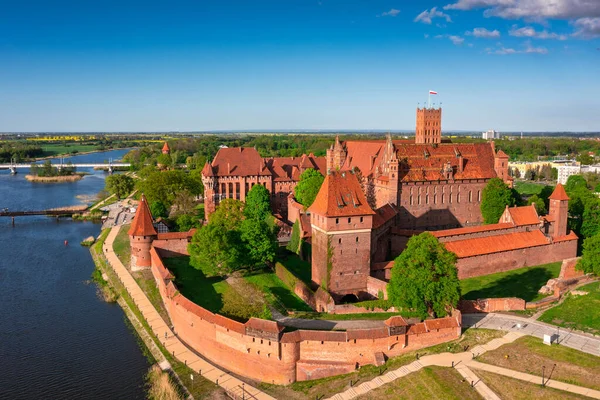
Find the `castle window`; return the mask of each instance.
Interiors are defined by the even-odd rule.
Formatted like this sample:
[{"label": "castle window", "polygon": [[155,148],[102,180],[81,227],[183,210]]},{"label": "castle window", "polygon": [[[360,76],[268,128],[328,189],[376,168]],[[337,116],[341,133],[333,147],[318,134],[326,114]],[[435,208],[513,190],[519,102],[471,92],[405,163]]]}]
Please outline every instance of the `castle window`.
[{"label": "castle window", "polygon": [[360,223],[363,223],[363,217],[360,217]]},{"label": "castle window", "polygon": [[356,237],[356,241],[358,244],[359,240],[359,237]]},{"label": "castle window", "polygon": [[458,193],[456,199],[457,199],[457,203],[460,203],[460,193]]},{"label": "castle window", "polygon": [[478,202],[481,202],[481,192],[482,191],[478,190]]},{"label": "castle window", "polygon": [[351,223],[351,218],[348,218],[348,223]]},{"label": "castle window", "polygon": [[472,192],[470,189],[469,194],[469,202],[472,202]]},{"label": "castle window", "polygon": [[421,196],[419,195],[417,199],[418,200],[417,203],[419,206],[421,203]]},{"label": "castle window", "polygon": [[425,198],[425,204],[429,204],[429,195],[426,195]]},{"label": "castle window", "polygon": [[449,196],[449,203],[452,204],[452,193],[450,193]]},{"label": "castle window", "polygon": [[339,237],[339,242],[337,243],[341,244],[342,243],[342,239],[340,238]]},{"label": "castle window", "polygon": [[437,194],[434,194],[433,199],[433,204],[437,204]]},{"label": "castle window", "polygon": [[410,205],[412,206],[413,204],[413,197],[411,193],[409,200]]},{"label": "castle window", "polygon": [[336,218],[336,224],[339,224],[339,218]]},{"label": "castle window", "polygon": [[442,193],[441,198],[441,203],[444,204],[445,200],[445,195],[446,194]]}]

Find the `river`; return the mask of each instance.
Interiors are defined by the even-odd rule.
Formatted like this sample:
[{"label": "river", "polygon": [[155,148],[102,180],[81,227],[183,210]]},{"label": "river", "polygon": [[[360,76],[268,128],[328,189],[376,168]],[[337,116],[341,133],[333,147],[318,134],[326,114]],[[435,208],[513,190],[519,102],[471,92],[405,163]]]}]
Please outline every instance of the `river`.
[{"label": "river", "polygon": [[[11,226],[10,218],[0,218],[0,399],[142,399],[146,397],[144,377],[150,365],[139,346],[134,332],[128,326],[123,312],[116,303],[106,303],[98,296],[96,286],[88,281],[95,267],[88,249],[79,245],[80,240],[91,235],[96,236],[100,233],[100,224],[45,217],[17,217],[15,227]],[[90,198],[103,188],[106,172],[85,169],[91,173],[78,182],[54,184],[30,183],[23,178],[27,170],[21,170],[13,177],[5,170],[0,171],[0,207],[12,210],[41,209],[80,204],[82,198]],[[116,150],[107,152],[69,157],[72,162],[101,162],[105,160],[121,158],[128,150]]]}]

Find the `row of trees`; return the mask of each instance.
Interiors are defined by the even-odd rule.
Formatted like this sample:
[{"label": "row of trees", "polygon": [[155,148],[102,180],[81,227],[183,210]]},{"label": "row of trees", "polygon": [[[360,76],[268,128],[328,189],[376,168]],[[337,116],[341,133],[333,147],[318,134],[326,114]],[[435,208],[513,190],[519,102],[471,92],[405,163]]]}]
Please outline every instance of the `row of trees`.
[{"label": "row of trees", "polygon": [[49,161],[51,160],[47,160],[42,164],[31,164],[30,169],[30,174],[36,176],[44,177],[65,176],[73,175],[76,171],[76,168],[72,166],[72,163],[70,162],[61,168],[55,166]]},{"label": "row of trees", "polygon": [[233,199],[226,199],[222,201],[212,215],[208,224],[200,228],[193,237],[189,246],[190,264],[201,271],[207,276],[226,276],[237,270],[247,268],[251,270],[265,265],[274,261],[277,248],[277,229],[270,211],[270,195],[267,189],[260,185],[254,185],[247,195],[246,203]]}]

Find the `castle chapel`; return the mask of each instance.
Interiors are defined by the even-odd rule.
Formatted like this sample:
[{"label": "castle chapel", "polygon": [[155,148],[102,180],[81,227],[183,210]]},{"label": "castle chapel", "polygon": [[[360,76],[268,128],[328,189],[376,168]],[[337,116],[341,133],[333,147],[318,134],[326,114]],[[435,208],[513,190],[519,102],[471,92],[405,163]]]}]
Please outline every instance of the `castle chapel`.
[{"label": "castle chapel", "polygon": [[[389,134],[384,140],[340,141],[338,136],[323,158],[311,154],[293,158],[261,158],[255,148],[222,148],[211,162],[205,165],[202,174],[205,191],[205,209],[207,220],[223,198],[235,198],[243,201],[248,190],[255,184],[262,184],[270,191],[272,207],[275,214],[293,223],[299,220],[304,238],[312,244],[312,276],[314,283],[328,290],[336,301],[348,295],[364,298],[377,294],[388,279],[393,260],[403,249],[410,236],[425,231],[440,232],[437,239],[458,255],[459,277],[469,277],[562,260],[576,255],[577,237],[566,229],[568,198],[560,185],[551,201],[550,216],[539,217],[532,206],[507,210],[500,224],[484,227],[480,207],[483,189],[490,179],[498,177],[511,186],[513,181],[508,174],[508,156],[491,143],[452,143],[443,139],[441,132],[442,108],[418,108],[415,140],[393,140]],[[313,205],[307,211],[293,199],[293,190],[302,172],[309,168],[317,169],[326,177]]]}]

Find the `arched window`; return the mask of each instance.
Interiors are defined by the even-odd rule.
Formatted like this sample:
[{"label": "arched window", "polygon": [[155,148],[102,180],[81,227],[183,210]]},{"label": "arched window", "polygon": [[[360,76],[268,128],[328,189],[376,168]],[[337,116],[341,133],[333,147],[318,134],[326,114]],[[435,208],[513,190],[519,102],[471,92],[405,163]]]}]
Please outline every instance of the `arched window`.
[{"label": "arched window", "polygon": [[469,196],[468,194],[469,198],[469,200],[467,201],[472,202],[472,192],[473,191],[469,190]]}]

